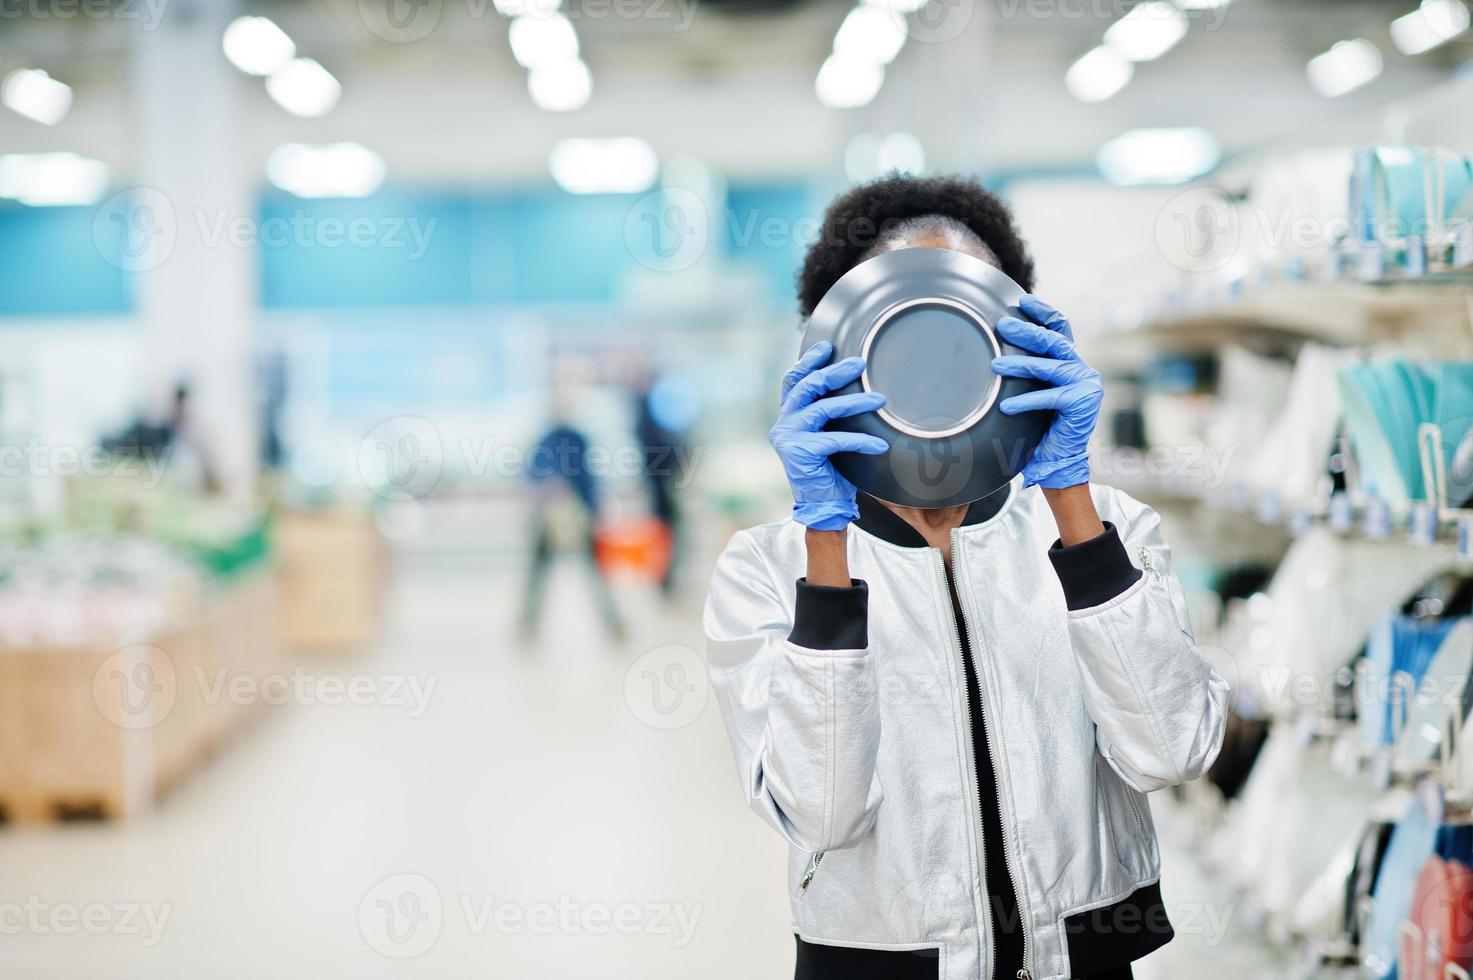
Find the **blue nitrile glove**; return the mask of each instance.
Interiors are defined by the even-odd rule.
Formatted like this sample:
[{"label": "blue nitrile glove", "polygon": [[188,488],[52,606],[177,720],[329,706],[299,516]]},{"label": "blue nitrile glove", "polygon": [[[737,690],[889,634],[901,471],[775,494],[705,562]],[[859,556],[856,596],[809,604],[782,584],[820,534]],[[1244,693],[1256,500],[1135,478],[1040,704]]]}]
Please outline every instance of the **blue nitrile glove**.
[{"label": "blue nitrile glove", "polygon": [[1012,316],[998,319],[996,331],[1010,343],[1040,356],[1008,355],[993,359],[992,366],[998,375],[1044,380],[1054,387],[1012,396],[998,405],[1003,414],[1013,415],[1029,411],[1054,410],[1056,417],[1024,469],[1025,484],[1057,489],[1088,483],[1091,474],[1086,446],[1097,422],[1103,391],[1099,374],[1078,357],[1070,324],[1062,313],[1032,295],[1025,295],[1018,307],[1033,323]]},{"label": "blue nitrile glove", "polygon": [[884,396],[874,391],[824,397],[859,378],[865,365],[858,356],[824,367],[833,354],[833,345],[821,341],[810,348],[784,377],[779,418],[769,433],[769,440],[783,465],[794,497],[794,520],[814,530],[841,530],[858,517],[855,487],[835,470],[829,458],[835,452],[854,452],[878,456],[888,450],[888,443],[879,437],[859,433],[823,431],[828,421],[876,410],[886,402]]}]

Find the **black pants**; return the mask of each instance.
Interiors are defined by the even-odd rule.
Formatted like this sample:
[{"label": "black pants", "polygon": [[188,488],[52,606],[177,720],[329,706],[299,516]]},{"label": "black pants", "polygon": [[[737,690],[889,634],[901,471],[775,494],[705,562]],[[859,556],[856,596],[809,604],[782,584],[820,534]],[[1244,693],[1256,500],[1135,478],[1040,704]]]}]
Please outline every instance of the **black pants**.
[{"label": "black pants", "polygon": [[[553,534],[546,517],[538,514],[532,535],[532,544],[520,619],[520,634],[529,639],[536,634],[540,621],[547,580],[554,557]],[[591,530],[586,533],[582,547],[600,615],[612,636],[622,638],[625,630],[609,584],[597,560],[595,539]]]},{"label": "black pants", "polygon": [[[891,951],[844,947],[806,943],[796,937],[797,949],[795,980],[936,980],[939,970],[939,956],[937,950]],[[1133,980],[1130,964],[1082,976],[1075,980]],[[1014,980],[1010,977],[995,977],[994,980]]]}]

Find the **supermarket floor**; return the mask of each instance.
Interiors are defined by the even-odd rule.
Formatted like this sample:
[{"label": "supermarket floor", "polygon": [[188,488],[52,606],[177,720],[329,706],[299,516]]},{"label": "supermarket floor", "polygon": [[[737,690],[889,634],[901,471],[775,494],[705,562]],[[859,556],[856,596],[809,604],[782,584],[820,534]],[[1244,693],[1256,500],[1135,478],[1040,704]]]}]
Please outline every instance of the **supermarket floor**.
[{"label": "supermarket floor", "polygon": [[[670,610],[635,592],[621,596],[636,624],[623,651],[603,639],[578,567],[558,568],[541,643],[529,650],[508,640],[519,583],[517,561],[465,555],[399,560],[382,644],[356,658],[307,663],[308,676],[362,677],[354,703],[334,703],[328,687],[279,710],[223,750],[150,817],[122,826],[81,824],[0,831],[0,976],[24,978],[486,978],[780,978],[791,973],[780,840],[740,806],[717,709],[683,671],[700,643],[696,609]],[[1203,924],[1138,968],[1140,978],[1270,976],[1262,954],[1186,857],[1167,851],[1166,888],[1178,922],[1228,918],[1225,938]]]}]

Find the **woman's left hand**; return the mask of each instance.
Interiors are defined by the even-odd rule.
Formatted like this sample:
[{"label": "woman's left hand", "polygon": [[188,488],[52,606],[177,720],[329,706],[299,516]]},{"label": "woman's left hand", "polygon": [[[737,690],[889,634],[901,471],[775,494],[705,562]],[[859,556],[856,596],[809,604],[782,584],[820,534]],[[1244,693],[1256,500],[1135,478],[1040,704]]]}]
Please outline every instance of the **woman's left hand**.
[{"label": "woman's left hand", "polygon": [[1062,313],[1032,295],[1025,295],[1018,307],[1027,320],[1009,316],[997,320],[996,330],[1005,340],[1038,356],[1008,355],[995,358],[991,364],[997,375],[1044,380],[1053,387],[1009,397],[998,405],[1003,414],[1013,415],[1031,411],[1054,410],[1055,419],[1024,469],[1025,483],[1055,490],[1087,483],[1090,477],[1088,442],[1097,422],[1103,391],[1099,373],[1078,357],[1070,324]]}]

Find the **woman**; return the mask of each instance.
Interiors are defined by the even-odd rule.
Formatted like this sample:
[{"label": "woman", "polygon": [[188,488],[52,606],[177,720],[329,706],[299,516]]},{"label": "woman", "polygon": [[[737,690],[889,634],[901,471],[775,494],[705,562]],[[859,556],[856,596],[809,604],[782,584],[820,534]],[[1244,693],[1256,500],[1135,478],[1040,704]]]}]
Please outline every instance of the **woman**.
[{"label": "woman", "polygon": [[[1157,514],[1121,492],[1091,484],[1086,447],[1101,404],[1100,377],[1079,358],[1066,317],[1032,296],[995,329],[1032,356],[1001,356],[992,365],[998,374],[1044,380],[1049,387],[1002,401],[1002,412],[1054,411],[1053,423],[1019,479],[992,496],[965,506],[926,510],[898,507],[858,493],[828,461],[834,452],[881,453],[887,445],[873,436],[823,430],[827,421],[878,409],[881,393],[832,396],[863,371],[857,358],[834,363],[826,345],[808,350],[784,379],[780,415],[769,436],[794,491],[793,519],[739,532],[717,562],[705,614],[709,662],[749,804],[790,841],[789,879],[799,978],[1116,978],[1173,936],[1159,890],[1159,855],[1145,793],[1201,776],[1220,748],[1228,688],[1197,653]],[[1002,203],[970,180],[895,176],[853,190],[833,202],[799,279],[800,309],[806,317],[834,282],[857,263],[899,247],[951,248],[982,258],[1031,290],[1033,267]]]}]

